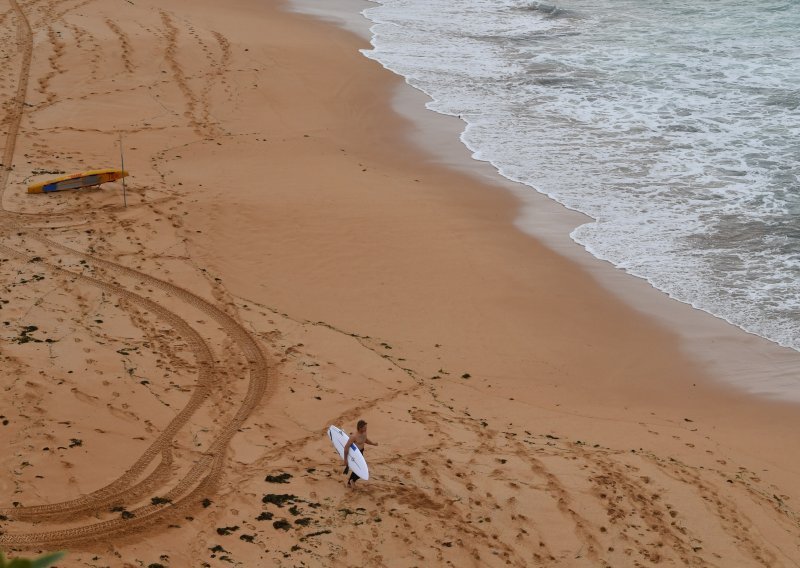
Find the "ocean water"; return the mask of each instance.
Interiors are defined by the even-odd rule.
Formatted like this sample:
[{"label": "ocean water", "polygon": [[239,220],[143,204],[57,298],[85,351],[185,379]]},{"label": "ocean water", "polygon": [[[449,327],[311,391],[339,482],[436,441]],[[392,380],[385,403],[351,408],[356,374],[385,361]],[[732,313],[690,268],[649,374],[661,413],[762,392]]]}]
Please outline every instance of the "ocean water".
[{"label": "ocean water", "polygon": [[432,97],[429,109],[465,120],[462,140],[477,159],[491,162],[503,176],[524,184],[593,219],[570,234],[592,254],[644,279],[669,295],[780,344],[800,350],[800,0],[704,0],[566,0],[553,4],[519,0],[378,0],[362,13],[372,22],[372,49],[363,52]]}]

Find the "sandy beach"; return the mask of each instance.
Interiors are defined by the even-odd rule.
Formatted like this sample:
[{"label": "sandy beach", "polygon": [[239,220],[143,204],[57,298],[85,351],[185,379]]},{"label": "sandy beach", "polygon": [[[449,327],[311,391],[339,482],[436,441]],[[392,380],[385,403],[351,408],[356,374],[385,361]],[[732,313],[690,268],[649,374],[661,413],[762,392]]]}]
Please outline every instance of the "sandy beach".
[{"label": "sandy beach", "polygon": [[[0,172],[0,316],[3,402],[0,408],[0,549],[15,555],[68,549],[61,566],[160,567],[217,566],[800,566],[800,434],[797,405],[734,388],[713,362],[727,357],[710,342],[687,347],[694,316],[682,319],[687,335],[636,308],[585,268],[517,228],[522,202],[504,183],[447,166],[413,141],[415,125],[391,106],[404,82],[358,52],[367,41],[334,25],[291,12],[281,1],[11,0],[0,8],[0,143],[3,148]],[[325,434],[330,423],[352,432],[359,417],[369,423],[371,479],[347,490],[340,461]],[[29,196],[25,186],[58,174],[119,165],[121,140],[129,179],[96,189]],[[800,367],[800,356],[778,348],[783,374]]]}]

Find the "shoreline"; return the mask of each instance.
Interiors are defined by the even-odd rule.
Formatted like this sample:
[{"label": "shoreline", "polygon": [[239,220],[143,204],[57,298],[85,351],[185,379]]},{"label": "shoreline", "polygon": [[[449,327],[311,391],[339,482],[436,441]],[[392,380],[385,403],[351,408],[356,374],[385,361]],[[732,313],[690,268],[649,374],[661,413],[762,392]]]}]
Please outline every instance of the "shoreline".
[{"label": "shoreline", "polygon": [[[116,566],[279,565],[619,566],[633,564],[796,565],[800,466],[795,406],[770,402],[721,384],[685,353],[679,337],[600,286],[591,272],[518,229],[519,199],[492,179],[451,167],[413,143],[414,123],[392,109],[403,81],[358,53],[365,40],[309,16],[290,13],[285,2],[153,0],[124,4],[97,0],[89,7],[24,6],[22,14],[33,28],[31,82],[4,201],[0,271],[8,292],[2,304],[8,409],[3,409],[0,440],[8,449],[0,461],[0,547],[5,551],[69,548],[68,562]],[[29,198],[21,188],[43,168],[70,170],[116,158],[119,131],[125,132],[128,207],[122,207],[120,186]],[[351,431],[360,417],[370,424],[369,479],[350,492],[325,432],[331,423]],[[0,33],[15,38],[20,21],[0,16]],[[2,76],[3,97],[15,87],[16,67]],[[20,50],[0,44],[0,54],[17,63]]]},{"label": "shoreline", "polygon": [[[745,330],[709,312],[673,298],[641,277],[632,275],[593,255],[569,237],[573,229],[592,219],[579,212],[571,210],[533,188],[506,178],[490,163],[474,159],[460,138],[466,125],[461,119],[426,109],[430,96],[405,82],[403,77],[384,67],[386,71],[399,77],[401,81],[392,98],[393,109],[413,125],[408,138],[431,157],[434,162],[471,175],[511,194],[519,202],[519,214],[514,223],[516,227],[589,272],[599,285],[644,315],[659,323],[681,338],[684,350],[700,364],[709,369],[715,380],[752,395],[783,403],[800,404],[800,381],[795,379],[800,369],[800,352]],[[360,13],[373,4],[365,0],[338,0],[334,5],[323,8],[305,0],[289,0],[290,9],[331,23],[369,42],[373,23]]]}]

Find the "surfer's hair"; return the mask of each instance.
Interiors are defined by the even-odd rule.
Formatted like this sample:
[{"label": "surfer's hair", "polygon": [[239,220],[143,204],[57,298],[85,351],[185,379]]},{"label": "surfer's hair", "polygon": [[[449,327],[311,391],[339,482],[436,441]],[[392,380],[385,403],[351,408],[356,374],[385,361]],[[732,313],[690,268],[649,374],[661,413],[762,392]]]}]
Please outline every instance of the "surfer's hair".
[{"label": "surfer's hair", "polygon": [[366,421],[362,419],[357,422],[357,429],[360,430],[366,426],[367,424],[367,422]]}]

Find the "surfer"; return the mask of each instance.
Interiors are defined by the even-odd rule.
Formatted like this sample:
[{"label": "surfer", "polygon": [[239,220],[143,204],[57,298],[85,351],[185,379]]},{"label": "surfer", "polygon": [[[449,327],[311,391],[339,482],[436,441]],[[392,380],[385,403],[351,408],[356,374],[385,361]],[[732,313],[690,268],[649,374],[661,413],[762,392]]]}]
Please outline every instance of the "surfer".
[{"label": "surfer", "polygon": [[[357,431],[355,434],[351,434],[344,447],[344,454],[343,458],[345,467],[343,473],[346,474],[349,472],[349,467],[347,461],[350,448],[353,443],[357,446],[363,455],[366,444],[378,446],[378,444],[372,441],[367,438],[367,423],[362,419],[357,422]],[[350,477],[347,482],[347,486],[352,488],[359,477],[352,471]]]}]

